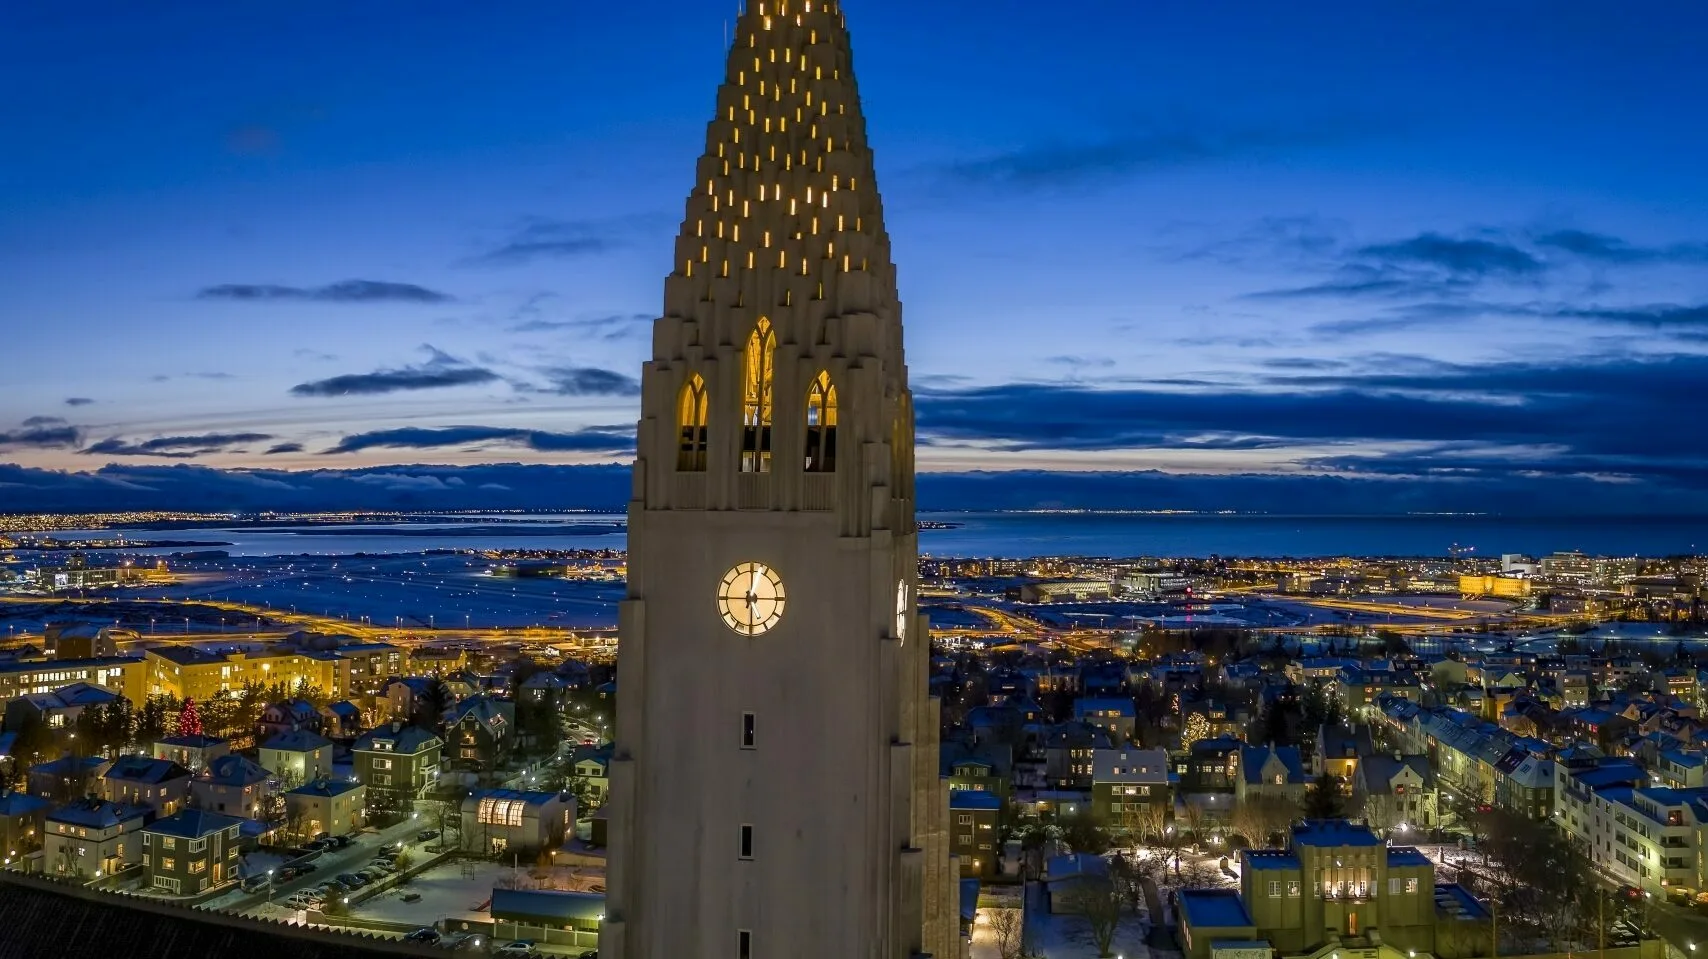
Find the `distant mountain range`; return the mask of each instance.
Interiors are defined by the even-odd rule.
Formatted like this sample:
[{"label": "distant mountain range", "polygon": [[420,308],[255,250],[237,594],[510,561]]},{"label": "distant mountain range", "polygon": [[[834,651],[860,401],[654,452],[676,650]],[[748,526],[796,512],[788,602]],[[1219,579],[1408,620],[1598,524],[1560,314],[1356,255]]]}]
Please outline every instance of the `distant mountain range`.
[{"label": "distant mountain range", "polygon": [[[1155,472],[1015,472],[921,473],[917,481],[922,510],[1102,509],[1232,511],[1316,515],[1389,515],[1432,512],[1491,513],[1522,516],[1694,515],[1708,513],[1708,503],[1700,491],[1641,482],[1604,482],[1575,476],[1427,479],[1385,477],[1365,479],[1326,475],[1204,475]],[[437,510],[623,510],[631,492],[628,466],[567,466],[512,464],[465,466],[416,465],[345,470],[223,470],[197,465],[111,466],[89,472],[59,472],[0,463],[0,512],[107,512],[133,510],[229,511]]]}]

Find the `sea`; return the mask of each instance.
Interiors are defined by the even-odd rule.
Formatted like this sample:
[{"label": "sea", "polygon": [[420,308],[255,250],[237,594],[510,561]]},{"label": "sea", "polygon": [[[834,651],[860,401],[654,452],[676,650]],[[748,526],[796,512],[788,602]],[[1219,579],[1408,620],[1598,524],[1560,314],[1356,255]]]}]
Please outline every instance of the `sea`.
[{"label": "sea", "polygon": [[[1568,549],[1601,556],[1666,556],[1708,553],[1708,516],[1528,518],[1480,515],[1329,516],[1182,513],[1003,512],[921,512],[920,553],[937,557],[1012,557],[1065,556],[1170,558],[1218,556],[1275,557],[1371,556],[1413,557],[1494,556],[1511,553],[1535,556]],[[527,515],[502,514],[361,525],[248,525],[123,531],[128,539],[207,543],[234,556],[392,554],[437,549],[562,550],[625,547],[626,520],[621,514]],[[54,532],[57,539],[112,538],[113,530]],[[173,553],[193,547],[175,546],[140,552]]]}]

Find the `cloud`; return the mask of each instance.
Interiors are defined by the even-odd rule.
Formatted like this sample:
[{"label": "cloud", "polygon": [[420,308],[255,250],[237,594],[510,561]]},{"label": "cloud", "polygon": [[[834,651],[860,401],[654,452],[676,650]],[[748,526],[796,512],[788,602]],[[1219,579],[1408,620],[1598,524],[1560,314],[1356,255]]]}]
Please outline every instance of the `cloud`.
[{"label": "cloud", "polygon": [[73,407],[79,407],[94,404],[95,400],[83,397],[71,397],[64,401],[65,405]]},{"label": "cloud", "polygon": [[1656,247],[1635,246],[1620,238],[1604,234],[1578,230],[1562,230],[1535,236],[1534,243],[1538,246],[1564,252],[1586,260],[1619,265],[1654,264],[1689,264],[1708,263],[1708,243],[1677,243]]},{"label": "cloud", "polygon": [[327,397],[372,395],[493,383],[501,379],[495,372],[446,354],[429,345],[424,345],[430,357],[426,363],[358,374],[346,374],[296,385],[289,390],[293,395],[307,397]]},{"label": "cloud", "polygon": [[566,258],[603,254],[621,246],[625,232],[620,225],[587,221],[566,221],[535,218],[528,221],[508,237],[491,248],[464,261],[464,265],[497,267],[518,265],[541,259]]},{"label": "cloud", "polygon": [[1510,244],[1481,239],[1461,239],[1430,232],[1397,242],[1367,246],[1358,251],[1359,256],[1389,263],[1435,267],[1457,274],[1483,276],[1494,274],[1521,275],[1541,273],[1546,267],[1544,263],[1528,252]]},{"label": "cloud", "polygon": [[413,427],[374,431],[347,436],[336,445],[324,451],[323,455],[344,454],[379,448],[434,449],[438,448],[508,446],[543,452],[623,453],[632,451],[634,446],[634,430],[617,427],[596,427],[570,433],[558,433],[522,429],[475,426],[452,426],[436,428],[419,428]]},{"label": "cloud", "polygon": [[254,302],[287,301],[302,301],[332,303],[368,303],[391,302],[434,304],[455,302],[455,297],[414,284],[354,279],[316,287],[300,287],[266,284],[227,284],[208,287],[197,292],[197,298],[205,300],[228,300]]},{"label": "cloud", "polygon": [[269,448],[265,451],[264,455],[274,455],[303,452],[304,448],[303,444],[295,442],[288,442],[275,445]]},{"label": "cloud", "polygon": [[945,164],[937,171],[950,181],[961,185],[1029,190],[1080,186],[1122,178],[1146,171],[1272,153],[1341,140],[1354,129],[1354,124],[1330,121],[1314,128],[1278,129],[1233,129],[1218,131],[1184,128],[1151,130],[1132,135],[1091,142],[1061,142],[1033,145],[990,156]]},{"label": "cloud", "polygon": [[639,381],[630,376],[609,370],[594,368],[571,367],[567,368],[555,368],[544,371],[551,381],[551,386],[543,391],[568,396],[634,396],[640,393]]},{"label": "cloud", "polygon": [[0,432],[0,450],[74,448],[82,442],[81,430],[56,417],[38,417],[26,419],[18,429]]},{"label": "cloud", "polygon": [[507,328],[507,332],[524,334],[575,331],[587,336],[609,341],[615,341],[646,332],[649,324],[656,319],[651,313],[628,313],[607,315],[588,318],[560,320],[532,319],[517,323]]},{"label": "cloud", "polygon": [[229,451],[234,447],[263,442],[273,439],[272,435],[257,433],[211,433],[209,434],[159,437],[138,443],[134,443],[115,437],[94,443],[79,452],[85,455],[122,456],[138,456],[168,458],[188,458],[209,453]]},{"label": "cloud", "polygon": [[[1677,411],[1700,403],[1701,383],[1708,382],[1708,355],[1678,354],[1651,358],[1612,356],[1566,361],[1465,365],[1379,358],[1329,371],[1277,371],[1244,388],[1098,389],[1075,384],[1015,384],[959,390],[919,390],[916,400],[920,441],[929,446],[965,445],[1001,451],[1240,450],[1342,447],[1361,456],[1382,448],[1464,444],[1493,463],[1509,460],[1514,475],[1528,463],[1547,461],[1561,471],[1586,474],[1681,478],[1708,463],[1708,456],[1677,440]],[[1528,461],[1511,458],[1500,450],[1527,449]],[[1279,456],[1276,468],[1287,468],[1287,457]]]}]

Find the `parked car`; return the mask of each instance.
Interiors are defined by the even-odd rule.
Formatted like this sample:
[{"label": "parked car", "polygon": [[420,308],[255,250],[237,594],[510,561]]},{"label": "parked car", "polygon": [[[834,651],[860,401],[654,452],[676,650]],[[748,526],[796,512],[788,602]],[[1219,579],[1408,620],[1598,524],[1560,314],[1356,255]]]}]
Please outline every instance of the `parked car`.
[{"label": "parked car", "polygon": [[367,884],[367,881],[355,874],[338,874],[337,880],[351,890],[358,889]]},{"label": "parked car", "polygon": [[408,893],[400,897],[400,901],[407,904],[412,904],[421,900],[422,898],[421,894],[417,893]]},{"label": "parked car", "polygon": [[347,848],[353,844],[355,840],[352,836],[346,835],[332,837],[333,842],[337,848],[342,849]]},{"label": "parked car", "polygon": [[402,851],[404,844],[400,841],[393,841],[381,845],[378,850],[382,853],[396,853]]},{"label": "parked car", "polygon": [[266,875],[250,876],[242,880],[240,884],[242,891],[249,893],[257,892],[267,887],[272,879]]},{"label": "parked car", "polygon": [[332,838],[329,832],[322,831],[316,834],[313,838],[317,842],[329,840]]},{"label": "parked car", "polygon": [[309,874],[317,871],[318,867],[315,863],[309,862],[297,864],[293,867],[299,875]]},{"label": "parked car", "polygon": [[506,944],[494,950],[494,955],[509,957],[522,957],[529,959],[538,955],[533,942],[528,940],[518,940]]},{"label": "parked car", "polygon": [[420,928],[406,935],[404,940],[429,944],[438,944],[442,938],[441,934],[432,928]]},{"label": "parked car", "polygon": [[394,864],[387,862],[375,861],[365,868],[363,872],[373,871],[383,875],[389,875],[395,872],[396,868]]},{"label": "parked car", "polygon": [[428,842],[439,837],[440,833],[436,830],[428,829],[418,833],[416,838],[417,842],[422,843]]}]

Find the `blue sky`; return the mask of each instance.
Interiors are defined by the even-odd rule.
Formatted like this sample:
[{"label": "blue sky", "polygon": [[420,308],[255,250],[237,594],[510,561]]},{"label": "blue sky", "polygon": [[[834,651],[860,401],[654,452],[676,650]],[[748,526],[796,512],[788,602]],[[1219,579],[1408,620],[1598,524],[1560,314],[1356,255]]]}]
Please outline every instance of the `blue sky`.
[{"label": "blue sky", "polygon": [[[1708,491],[1708,458],[1688,436],[1708,401],[1708,128],[1701,122],[1708,9],[1697,3],[1123,3],[958,5],[846,0],[861,84],[900,274],[926,470],[1160,470],[1200,474],[1336,475],[1384,483],[1547,483],[1568,477],[1625,498]],[[301,470],[415,464],[626,462],[634,384],[712,103],[734,3],[303,3],[16,4],[0,13],[0,121],[8,145],[0,154],[0,459],[35,470],[174,464]]]}]

